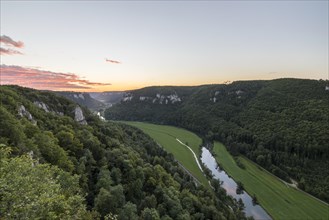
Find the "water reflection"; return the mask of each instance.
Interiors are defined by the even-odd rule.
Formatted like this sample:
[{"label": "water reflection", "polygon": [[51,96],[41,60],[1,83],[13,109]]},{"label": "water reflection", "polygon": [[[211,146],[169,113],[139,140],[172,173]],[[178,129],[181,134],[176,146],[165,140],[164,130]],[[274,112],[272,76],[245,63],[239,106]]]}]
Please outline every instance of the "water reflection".
[{"label": "water reflection", "polygon": [[260,220],[271,219],[271,218],[262,207],[258,205],[254,205],[251,196],[249,196],[244,190],[241,195],[236,193],[237,187],[237,185],[235,181],[226,174],[226,172],[220,169],[215,159],[212,155],[209,150],[204,147],[202,149],[202,154],[201,161],[205,164],[208,169],[210,169],[215,178],[220,180],[222,183],[222,187],[226,190],[228,195],[230,195],[237,200],[241,199],[243,202],[245,206],[245,210],[246,216],[253,216],[254,218],[255,219]]}]

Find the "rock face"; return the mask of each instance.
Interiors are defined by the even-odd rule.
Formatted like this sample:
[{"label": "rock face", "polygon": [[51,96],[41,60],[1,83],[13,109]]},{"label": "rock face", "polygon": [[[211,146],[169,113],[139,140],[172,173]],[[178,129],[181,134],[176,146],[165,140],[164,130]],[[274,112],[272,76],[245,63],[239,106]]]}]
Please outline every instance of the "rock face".
[{"label": "rock face", "polygon": [[49,112],[49,108],[48,107],[45,103],[37,101],[35,101],[34,104],[35,105],[40,108],[44,110],[45,112]]},{"label": "rock face", "polygon": [[[225,94],[225,95],[234,96],[239,99],[245,94],[245,91],[240,90],[236,90],[234,91],[230,91]],[[220,93],[223,97],[223,91],[215,91],[214,96],[213,94],[211,98],[210,96],[210,101],[214,103],[218,102],[219,100],[220,102],[220,98],[218,96]]]},{"label": "rock face", "polygon": [[52,111],[49,107],[49,106],[42,102],[38,101],[34,101],[34,105],[38,107],[39,108],[43,109],[45,112],[49,112],[60,115],[61,116],[65,115],[64,114],[63,112]]},{"label": "rock face", "polygon": [[21,117],[25,117],[32,122],[32,124],[36,125],[37,123],[33,118],[33,117],[30,112],[26,109],[24,105],[20,105],[18,109],[18,113]]},{"label": "rock face", "polygon": [[75,113],[75,121],[76,121],[81,124],[84,125],[88,124],[87,123],[83,114],[83,113],[82,109],[78,106],[77,105],[74,111]]},{"label": "rock face", "polygon": [[125,94],[122,100],[124,102],[131,101],[133,99],[133,95],[129,93]]},{"label": "rock face", "polygon": [[104,117],[102,116],[100,112],[97,112],[97,116],[103,121],[106,121]]},{"label": "rock face", "polygon": [[[177,94],[163,95],[159,93],[158,93],[154,96],[156,97],[144,96],[139,96],[139,101],[144,102],[151,102],[154,104],[173,104],[177,102],[181,102],[182,101],[180,97]],[[125,95],[125,97],[121,100],[124,102],[128,102],[132,100],[133,99],[133,95],[129,93]]]}]

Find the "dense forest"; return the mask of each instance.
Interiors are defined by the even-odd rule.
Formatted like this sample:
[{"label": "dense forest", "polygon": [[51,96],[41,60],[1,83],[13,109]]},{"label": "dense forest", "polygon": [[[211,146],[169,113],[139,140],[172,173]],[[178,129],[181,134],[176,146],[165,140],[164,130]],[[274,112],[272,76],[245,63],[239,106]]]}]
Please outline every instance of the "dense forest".
[{"label": "dense forest", "polygon": [[288,182],[297,181],[298,187],[329,203],[329,92],[326,88],[328,81],[318,80],[288,79],[278,79],[265,81],[238,81],[230,84],[210,85],[191,87],[149,87],[129,92],[122,101],[105,112],[106,118],[110,120],[125,120],[144,121],[161,124],[167,124],[182,127],[195,132],[209,140],[217,140],[223,142],[233,155],[241,154],[246,156],[282,179]]},{"label": "dense forest", "polygon": [[138,129],[118,123],[102,121],[88,110],[80,107],[75,103],[52,92],[45,92],[14,86],[0,86],[0,93],[1,102],[0,111],[0,219],[151,219],[246,219],[241,204],[229,197],[216,181],[212,180],[214,188],[212,191],[208,186],[197,185],[193,180],[177,163],[174,158]]}]

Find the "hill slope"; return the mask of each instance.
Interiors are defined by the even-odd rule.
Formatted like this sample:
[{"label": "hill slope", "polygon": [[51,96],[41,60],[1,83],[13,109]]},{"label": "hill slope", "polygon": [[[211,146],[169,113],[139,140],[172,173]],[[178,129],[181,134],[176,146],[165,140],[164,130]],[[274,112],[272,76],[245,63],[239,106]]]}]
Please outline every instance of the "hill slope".
[{"label": "hill slope", "polygon": [[125,93],[126,92],[118,92],[114,91],[112,92],[91,92],[89,93],[92,98],[97,100],[110,106],[119,102],[120,102]]},{"label": "hill slope", "polygon": [[278,79],[267,81],[240,81],[227,85],[208,85],[193,87],[149,87],[138,90],[132,91],[118,104],[108,109],[105,113],[106,119],[117,120],[127,120],[142,121],[179,126],[193,131],[210,140],[218,140],[225,143],[233,155],[241,153],[245,155],[279,177],[289,182],[296,180],[300,188],[324,200],[329,202],[329,132],[329,91],[325,91],[326,81],[295,79]]},{"label": "hill slope", "polygon": [[[184,170],[178,166],[173,157],[157,145],[154,141],[139,130],[129,126],[113,123],[106,123],[101,121],[87,110],[67,99],[50,92],[45,92],[14,86],[0,86],[0,186],[1,190],[0,219],[29,219],[33,218],[50,219],[97,219],[113,213],[120,219],[245,219],[240,206],[222,190],[215,193],[202,186],[198,187]],[[20,192],[19,196],[15,193]]]},{"label": "hill slope", "polygon": [[77,103],[82,106],[86,107],[93,111],[98,111],[102,109],[105,109],[107,105],[104,103],[95,99],[88,93],[70,92],[56,92],[56,93],[69,99]]}]

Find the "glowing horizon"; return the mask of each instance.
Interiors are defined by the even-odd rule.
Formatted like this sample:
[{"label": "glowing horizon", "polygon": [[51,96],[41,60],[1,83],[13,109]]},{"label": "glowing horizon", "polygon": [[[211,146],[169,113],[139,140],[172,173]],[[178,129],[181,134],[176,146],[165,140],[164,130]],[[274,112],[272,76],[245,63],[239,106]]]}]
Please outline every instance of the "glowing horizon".
[{"label": "glowing horizon", "polygon": [[249,80],[265,80],[279,78],[303,78],[328,80],[329,67],[328,58],[328,1],[253,2],[245,1],[191,2],[87,2],[19,2],[1,1],[1,67],[1,84],[15,84],[38,89],[64,91],[122,91],[151,86],[171,85],[176,86],[191,86],[207,84],[219,84],[226,81]]}]

